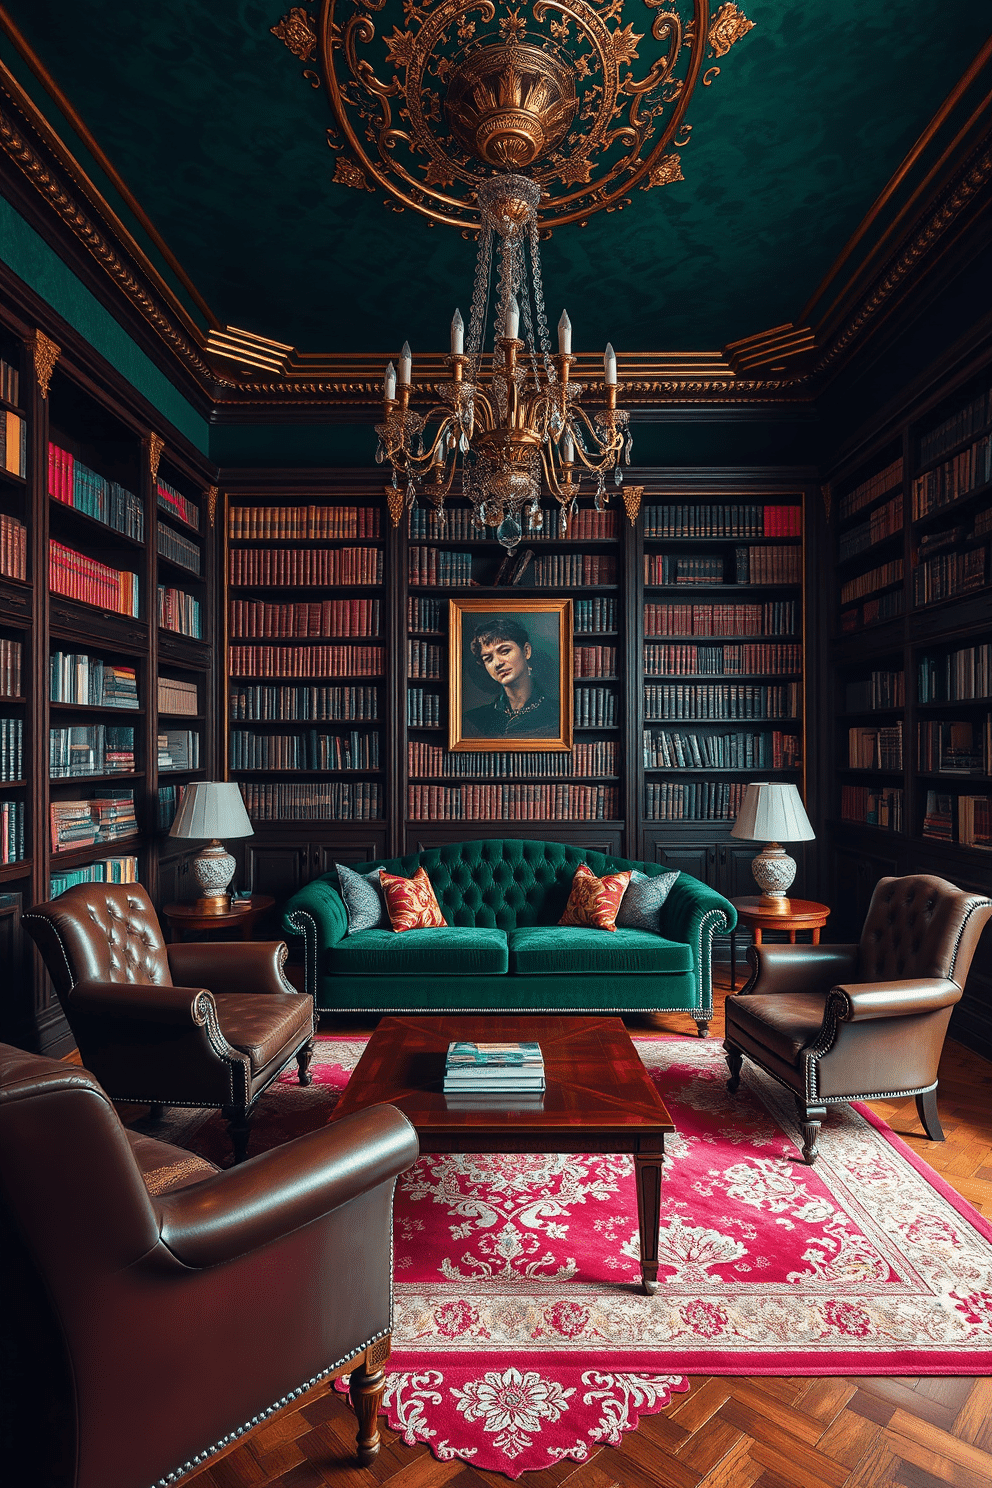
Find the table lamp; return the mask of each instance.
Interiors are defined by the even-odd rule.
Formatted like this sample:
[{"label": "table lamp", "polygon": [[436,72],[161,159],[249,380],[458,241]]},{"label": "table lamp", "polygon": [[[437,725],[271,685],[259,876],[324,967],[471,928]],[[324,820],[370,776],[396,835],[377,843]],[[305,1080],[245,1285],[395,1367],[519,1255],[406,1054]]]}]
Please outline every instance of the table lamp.
[{"label": "table lamp", "polygon": [[732,836],[767,843],[761,853],[752,861],[752,871],[764,901],[785,901],[796,874],[797,864],[779,843],[814,840],[815,836],[803,806],[797,787],[793,784],[771,783],[752,783],[747,786],[741,808],[731,832]]},{"label": "table lamp", "polygon": [[236,867],[235,858],[226,851],[220,839],[245,838],[254,834],[237,782],[197,782],[186,786],[169,835],[177,838],[211,840],[193,859],[192,870],[201,894],[196,906],[200,913],[226,913],[230,907],[229,887]]}]

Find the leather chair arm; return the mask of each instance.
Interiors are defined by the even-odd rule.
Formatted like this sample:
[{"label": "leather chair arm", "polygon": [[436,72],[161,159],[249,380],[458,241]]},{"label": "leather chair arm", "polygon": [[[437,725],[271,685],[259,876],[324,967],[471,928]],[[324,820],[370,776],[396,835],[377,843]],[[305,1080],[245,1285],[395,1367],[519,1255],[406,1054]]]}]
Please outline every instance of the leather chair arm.
[{"label": "leather chair arm", "polygon": [[174,980],[184,985],[202,985],[216,994],[257,992],[262,993],[295,993],[296,989],[281,972],[288,954],[285,942],[215,942],[170,944],[167,948],[169,963]]},{"label": "leather chair arm", "polygon": [[163,1242],[182,1264],[201,1267],[224,1263],[290,1233],[397,1176],[416,1160],[420,1148],[414,1127],[396,1107],[381,1105],[363,1110],[300,1137],[193,1186],[157,1200]]},{"label": "leather chair arm", "polygon": [[216,1006],[210,992],[200,987],[157,985],[84,980],[75,984],[70,995],[70,1008],[90,1019],[104,1017],[117,1023],[123,1020],[139,1023],[155,1023],[191,1026],[204,1023],[208,1008],[212,1011],[216,1023]]},{"label": "leather chair arm", "polygon": [[855,971],[859,946],[855,944],[799,945],[775,945],[749,946],[747,958],[752,974],[738,995],[811,992],[825,995],[845,975],[851,975]]},{"label": "leather chair arm", "polygon": [[962,990],[955,982],[940,978],[923,978],[861,984],[835,985],[830,992],[831,1010],[840,1021],[857,1022],[933,1012],[957,1003],[962,995]]}]

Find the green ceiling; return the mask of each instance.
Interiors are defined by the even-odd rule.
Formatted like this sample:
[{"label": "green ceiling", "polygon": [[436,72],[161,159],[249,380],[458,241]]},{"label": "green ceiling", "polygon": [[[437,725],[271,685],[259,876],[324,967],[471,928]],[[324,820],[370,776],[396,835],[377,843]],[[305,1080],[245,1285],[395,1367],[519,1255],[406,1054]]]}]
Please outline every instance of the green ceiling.
[{"label": "green ceiling", "polygon": [[[405,336],[416,348],[443,350],[452,306],[469,307],[474,252],[457,232],[389,211],[377,197],[331,183],[334,158],[323,141],[330,115],[324,96],[302,80],[302,64],[268,31],[291,6],[284,0],[175,0],[154,6],[115,0],[7,0],[6,9],[77,110],[220,320],[311,352],[394,351]],[[545,284],[552,322],[567,303],[581,350],[612,340],[619,350],[709,350],[796,318],[875,197],[985,41],[988,6],[951,0],[937,10],[919,0],[832,0],[740,0],[755,27],[721,62],[721,75],[691,102],[692,143],[683,153],[685,181],[634,196],[623,215],[600,213],[586,228],[564,227],[545,246]],[[87,158],[4,38],[1,54],[83,160]],[[639,0],[627,0],[623,18],[646,32],[653,13]]]}]

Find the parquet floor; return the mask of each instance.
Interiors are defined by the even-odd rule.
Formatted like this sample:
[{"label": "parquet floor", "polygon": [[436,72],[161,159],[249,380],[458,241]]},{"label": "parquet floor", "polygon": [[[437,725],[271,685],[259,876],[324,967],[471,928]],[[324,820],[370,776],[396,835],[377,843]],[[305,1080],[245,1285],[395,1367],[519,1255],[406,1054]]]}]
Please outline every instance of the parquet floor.
[{"label": "parquet floor", "polygon": [[[638,1430],[624,1435],[621,1446],[600,1448],[586,1464],[565,1463],[521,1478],[523,1488],[733,1488],[988,1488],[992,1483],[992,1378],[700,1378],[663,1413],[644,1418]],[[380,1421],[384,1445],[372,1469],[362,1471],[353,1462],[354,1418],[341,1398],[318,1387],[298,1406],[257,1429],[226,1456],[183,1481],[183,1488],[404,1488],[506,1488],[509,1479],[459,1462],[438,1463],[425,1446],[407,1447]],[[879,1114],[977,1208],[992,1216],[992,1064],[948,1041],[941,1067],[941,1117],[947,1141],[933,1145],[922,1135],[913,1100],[876,1104]],[[694,1031],[689,1019],[674,1015],[628,1022],[635,1033]],[[720,1014],[710,1033],[722,1038],[722,988]]]}]

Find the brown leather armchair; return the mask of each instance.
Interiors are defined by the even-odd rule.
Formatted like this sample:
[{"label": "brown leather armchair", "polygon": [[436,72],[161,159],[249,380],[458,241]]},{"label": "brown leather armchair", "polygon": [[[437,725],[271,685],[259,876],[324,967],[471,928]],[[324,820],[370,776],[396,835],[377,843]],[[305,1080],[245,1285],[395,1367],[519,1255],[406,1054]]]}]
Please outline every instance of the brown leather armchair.
[{"label": "brown leather armchair", "polygon": [[962,891],[941,878],[921,875],[878,881],[858,945],[767,945],[749,948],[750,978],[739,994],[727,998],[725,1048],[731,1076],[727,1089],[736,1092],[745,1055],[795,1094],[802,1129],[804,1161],[812,1165],[817,1155],[817,1135],[829,1103],[915,1095],[919,1116],[930,1139],[943,1140],[936,1104],[938,1063],[953,1005],[960,999],[975,949],[992,911],[991,899]]},{"label": "brown leather armchair", "polygon": [[154,1115],[164,1106],[219,1107],[228,1121],[236,1164],[245,1157],[256,1101],[295,1056],[301,1085],[309,1085],[315,1021],[313,998],[297,991],[282,973],[288,950],[283,942],[166,944],[150,899],[142,886],[95,883],[76,886],[23,914],[23,923],[39,947],[86,1068],[91,1069],[113,1100],[151,1105]]},{"label": "brown leather armchair", "polygon": [[13,1420],[5,1422],[5,1465],[31,1463],[18,1479],[60,1488],[163,1488],[319,1381],[351,1373],[350,1391],[358,1419],[359,1460],[366,1465],[378,1450],[377,1414],[381,1405],[392,1322],[392,1203],[395,1178],[418,1157],[415,1129],[394,1106],[374,1106],[224,1171],[182,1150],[124,1129],[106,1093],[88,1071],[0,1044],[0,1245],[5,1277],[0,1354]]}]

